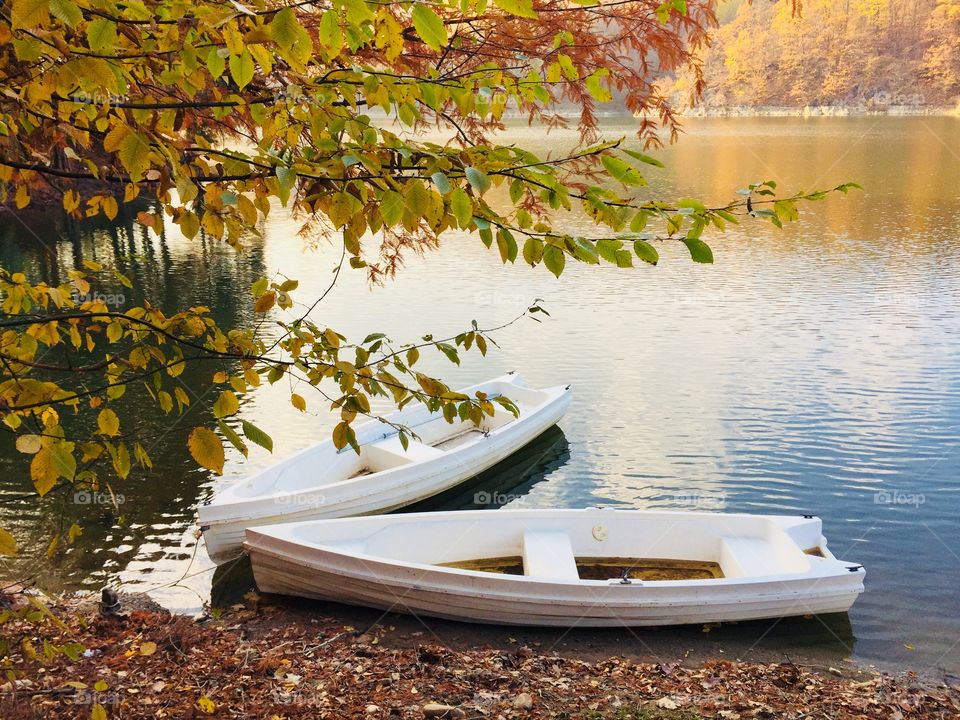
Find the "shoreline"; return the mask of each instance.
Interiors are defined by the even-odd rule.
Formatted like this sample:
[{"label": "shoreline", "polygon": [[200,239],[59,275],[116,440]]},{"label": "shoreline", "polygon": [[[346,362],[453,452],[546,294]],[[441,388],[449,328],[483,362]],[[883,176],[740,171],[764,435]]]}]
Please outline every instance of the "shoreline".
[{"label": "shoreline", "polygon": [[[821,667],[786,658],[746,661],[688,653],[644,659],[620,649],[571,647],[542,642],[527,628],[494,628],[499,640],[470,625],[457,624],[459,639],[445,626],[396,615],[380,616],[381,623],[351,625],[363,615],[349,612],[327,614],[328,607],[250,593],[223,612],[196,620],[157,609],[142,596],[122,596],[121,615],[103,615],[96,597],[73,598],[52,608],[66,624],[65,629],[7,621],[1,636],[8,640],[18,682],[0,686],[0,716],[11,719],[89,716],[94,702],[104,707],[107,717],[144,718],[184,717],[379,718],[575,717],[596,719],[695,720],[702,718],[804,718],[814,713],[837,718],[907,718],[960,717],[960,679],[929,679],[911,672],[885,673],[858,667]],[[86,648],[75,662],[59,655],[32,661],[19,650],[18,630],[40,649],[45,635],[55,644],[78,640]]]},{"label": "shoreline", "polygon": [[947,117],[960,117],[960,103],[956,106],[888,105],[878,106],[854,105],[765,106],[703,106],[686,109],[682,114],[683,117],[696,118],[742,118],[765,117]]}]

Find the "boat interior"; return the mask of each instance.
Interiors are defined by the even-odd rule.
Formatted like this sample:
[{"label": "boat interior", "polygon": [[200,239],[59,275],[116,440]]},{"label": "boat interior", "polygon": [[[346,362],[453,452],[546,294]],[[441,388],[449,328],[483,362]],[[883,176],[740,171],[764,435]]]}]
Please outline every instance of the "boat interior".
[{"label": "boat interior", "polygon": [[[367,423],[357,428],[357,436],[361,451],[358,455],[350,446],[337,452],[330,443],[325,443],[288,459],[233,488],[232,493],[239,498],[252,497],[268,493],[274,488],[281,487],[288,492],[304,491],[318,487],[318,468],[322,468],[324,485],[382,472],[441,457],[446,453],[481,441],[488,434],[517,420],[513,414],[496,404],[494,416],[486,416],[479,426],[468,420],[449,423],[440,412],[431,412],[423,405],[396,413],[392,418],[410,428],[418,437],[410,437],[406,449],[402,446],[397,431],[388,424],[380,422]],[[516,404],[522,417],[550,399],[549,391],[528,388],[505,381],[492,381],[480,387],[490,397],[507,396]]]},{"label": "boat interior", "polygon": [[563,581],[633,579],[652,580],[708,580],[724,578],[757,577],[807,572],[818,563],[832,562],[823,552],[808,552],[821,546],[821,525],[818,519],[786,518],[784,524],[761,516],[652,512],[640,518],[635,514],[602,511],[574,512],[561,516],[544,511],[506,511],[481,520],[475,513],[452,513],[478,517],[472,522],[459,518],[430,520],[427,516],[418,516],[415,521],[378,522],[384,526],[371,532],[370,524],[357,523],[355,535],[348,524],[334,526],[335,535],[321,538],[332,530],[303,526],[291,530],[298,539],[353,553],[401,561],[496,574],[519,575]]}]

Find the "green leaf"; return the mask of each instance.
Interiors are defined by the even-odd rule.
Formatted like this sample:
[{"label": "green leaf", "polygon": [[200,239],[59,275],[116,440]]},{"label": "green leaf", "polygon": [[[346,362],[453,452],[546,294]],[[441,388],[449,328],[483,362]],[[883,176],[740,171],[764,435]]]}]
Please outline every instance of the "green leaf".
[{"label": "green leaf", "polygon": [[462,188],[457,188],[453,190],[450,199],[451,211],[461,229],[466,229],[471,223],[473,216],[473,204],[468,194]]},{"label": "green leaf", "polygon": [[518,246],[514,237],[510,231],[504,228],[497,230],[497,241],[498,249],[500,253],[501,259],[504,264],[508,261],[512,263],[516,260],[518,253]]},{"label": "green leaf", "polygon": [[87,24],[86,33],[90,49],[96,52],[115,49],[117,43],[117,27],[114,22],[105,18],[96,18]]},{"label": "green leaf", "polygon": [[448,44],[448,37],[446,28],[441,19],[430,7],[424,4],[416,4],[412,12],[412,20],[418,35],[422,41],[435,51],[440,51]]},{"label": "green leaf", "polygon": [[652,265],[657,265],[659,260],[659,254],[656,248],[648,242],[641,240],[636,240],[634,243],[634,251],[638,258]]},{"label": "green leaf", "polygon": [[244,436],[250,441],[272,453],[273,449],[273,442],[270,436],[256,426],[246,420],[242,420],[241,425]]},{"label": "green leaf", "polygon": [[687,247],[694,262],[708,264],[712,264],[714,260],[711,248],[702,240],[690,238],[681,239]]},{"label": "green leaf", "polygon": [[380,207],[380,214],[386,226],[391,227],[399,223],[402,219],[405,207],[403,196],[393,190],[388,190],[384,192]]},{"label": "green leaf", "polygon": [[532,19],[538,19],[538,15],[533,8],[532,0],[493,0],[497,6],[511,14]]},{"label": "green leaf", "polygon": [[242,453],[245,458],[248,454],[248,447],[234,430],[225,423],[221,421],[218,421],[218,427],[221,433],[236,449]]},{"label": "green leaf", "polygon": [[544,247],[543,242],[536,238],[529,238],[524,242],[523,253],[523,259],[532,267],[538,264],[542,260],[544,252]]},{"label": "green leaf", "polygon": [[443,194],[446,194],[450,192],[452,188],[446,175],[442,172],[438,171],[431,175],[431,179],[439,192]]},{"label": "green leaf", "polygon": [[565,254],[561,249],[554,245],[548,245],[545,249],[543,256],[543,261],[547,268],[559,279],[565,265]]},{"label": "green leaf", "polygon": [[328,9],[324,13],[321,19],[318,31],[320,43],[326,47],[332,55],[339,53],[343,46],[344,41],[340,26],[338,13],[332,9]]},{"label": "green leaf", "polygon": [[646,184],[646,180],[638,170],[622,159],[609,155],[604,155],[601,159],[602,164],[611,176],[625,185],[642,186]]},{"label": "green leaf", "polygon": [[480,170],[472,166],[468,166],[465,170],[465,174],[471,186],[481,195],[490,188],[491,182],[488,176]]},{"label": "green leaf", "polygon": [[662,168],[665,167],[663,163],[657,159],[643,153],[627,149],[623,149],[624,152],[635,159],[646,164]]},{"label": "green leaf", "polygon": [[253,58],[249,51],[245,50],[241,55],[230,55],[229,64],[231,75],[241,90],[254,78],[255,66]]},{"label": "green leaf", "polygon": [[219,47],[212,47],[209,51],[206,57],[206,66],[214,79],[218,79],[222,76],[226,66],[225,58],[219,53]]},{"label": "green leaf", "polygon": [[788,200],[780,200],[775,203],[774,209],[777,215],[782,221],[788,222],[792,222],[799,219],[799,214],[795,202]]},{"label": "green leaf", "polygon": [[268,27],[274,40],[279,47],[283,56],[300,66],[305,66],[312,56],[313,48],[310,36],[301,24],[292,8],[286,7],[275,15]]},{"label": "green leaf", "polygon": [[596,250],[601,257],[608,262],[615,264],[617,263],[617,252],[622,246],[622,241],[607,239],[602,239],[596,242]]},{"label": "green leaf", "polygon": [[610,91],[602,82],[603,79],[609,76],[610,72],[608,68],[599,68],[586,78],[585,84],[592,97],[599,102],[608,102],[613,99]]},{"label": "green leaf", "polygon": [[81,11],[75,3],[70,0],[49,0],[49,10],[52,15],[71,27],[75,27],[83,18]]},{"label": "green leaf", "polygon": [[698,213],[703,213],[707,212],[707,209],[703,202],[690,198],[685,198],[677,201],[677,207],[682,208],[691,209]]}]

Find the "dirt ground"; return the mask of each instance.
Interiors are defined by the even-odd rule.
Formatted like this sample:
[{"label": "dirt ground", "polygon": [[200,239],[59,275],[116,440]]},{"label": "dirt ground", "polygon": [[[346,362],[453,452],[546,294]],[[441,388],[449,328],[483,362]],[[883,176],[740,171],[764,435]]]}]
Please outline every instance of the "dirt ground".
[{"label": "dirt ground", "polygon": [[[462,639],[409,623],[405,627],[384,622],[367,629],[344,624],[344,618],[324,615],[295,604],[251,595],[222,613],[199,621],[151,609],[127,611],[120,617],[102,615],[96,602],[53,607],[63,626],[47,620],[28,623],[11,616],[0,627],[0,637],[6,644],[7,684],[0,686],[0,718],[313,718],[632,718],[636,720],[695,720],[699,718],[781,718],[960,719],[960,688],[907,673],[895,676],[857,668],[819,668],[789,661],[748,662],[686,657],[649,662],[545,642],[535,633],[519,633],[496,646],[466,639],[469,626],[461,626]],[[75,661],[54,649],[44,653],[45,641],[52,647],[71,648]]]}]

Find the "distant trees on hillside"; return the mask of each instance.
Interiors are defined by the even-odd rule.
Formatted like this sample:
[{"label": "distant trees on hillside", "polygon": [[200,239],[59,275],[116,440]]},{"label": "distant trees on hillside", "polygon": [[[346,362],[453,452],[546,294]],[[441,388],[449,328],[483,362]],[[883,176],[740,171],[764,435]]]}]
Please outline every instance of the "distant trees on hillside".
[{"label": "distant trees on hillside", "polygon": [[[827,105],[847,103],[873,105],[953,105],[960,94],[960,0],[803,0],[801,16],[794,15],[791,2],[735,2],[720,15],[721,25],[715,32],[713,45],[704,55],[708,91],[703,101],[709,105]],[[675,89],[685,93],[690,80],[681,76]]]}]

